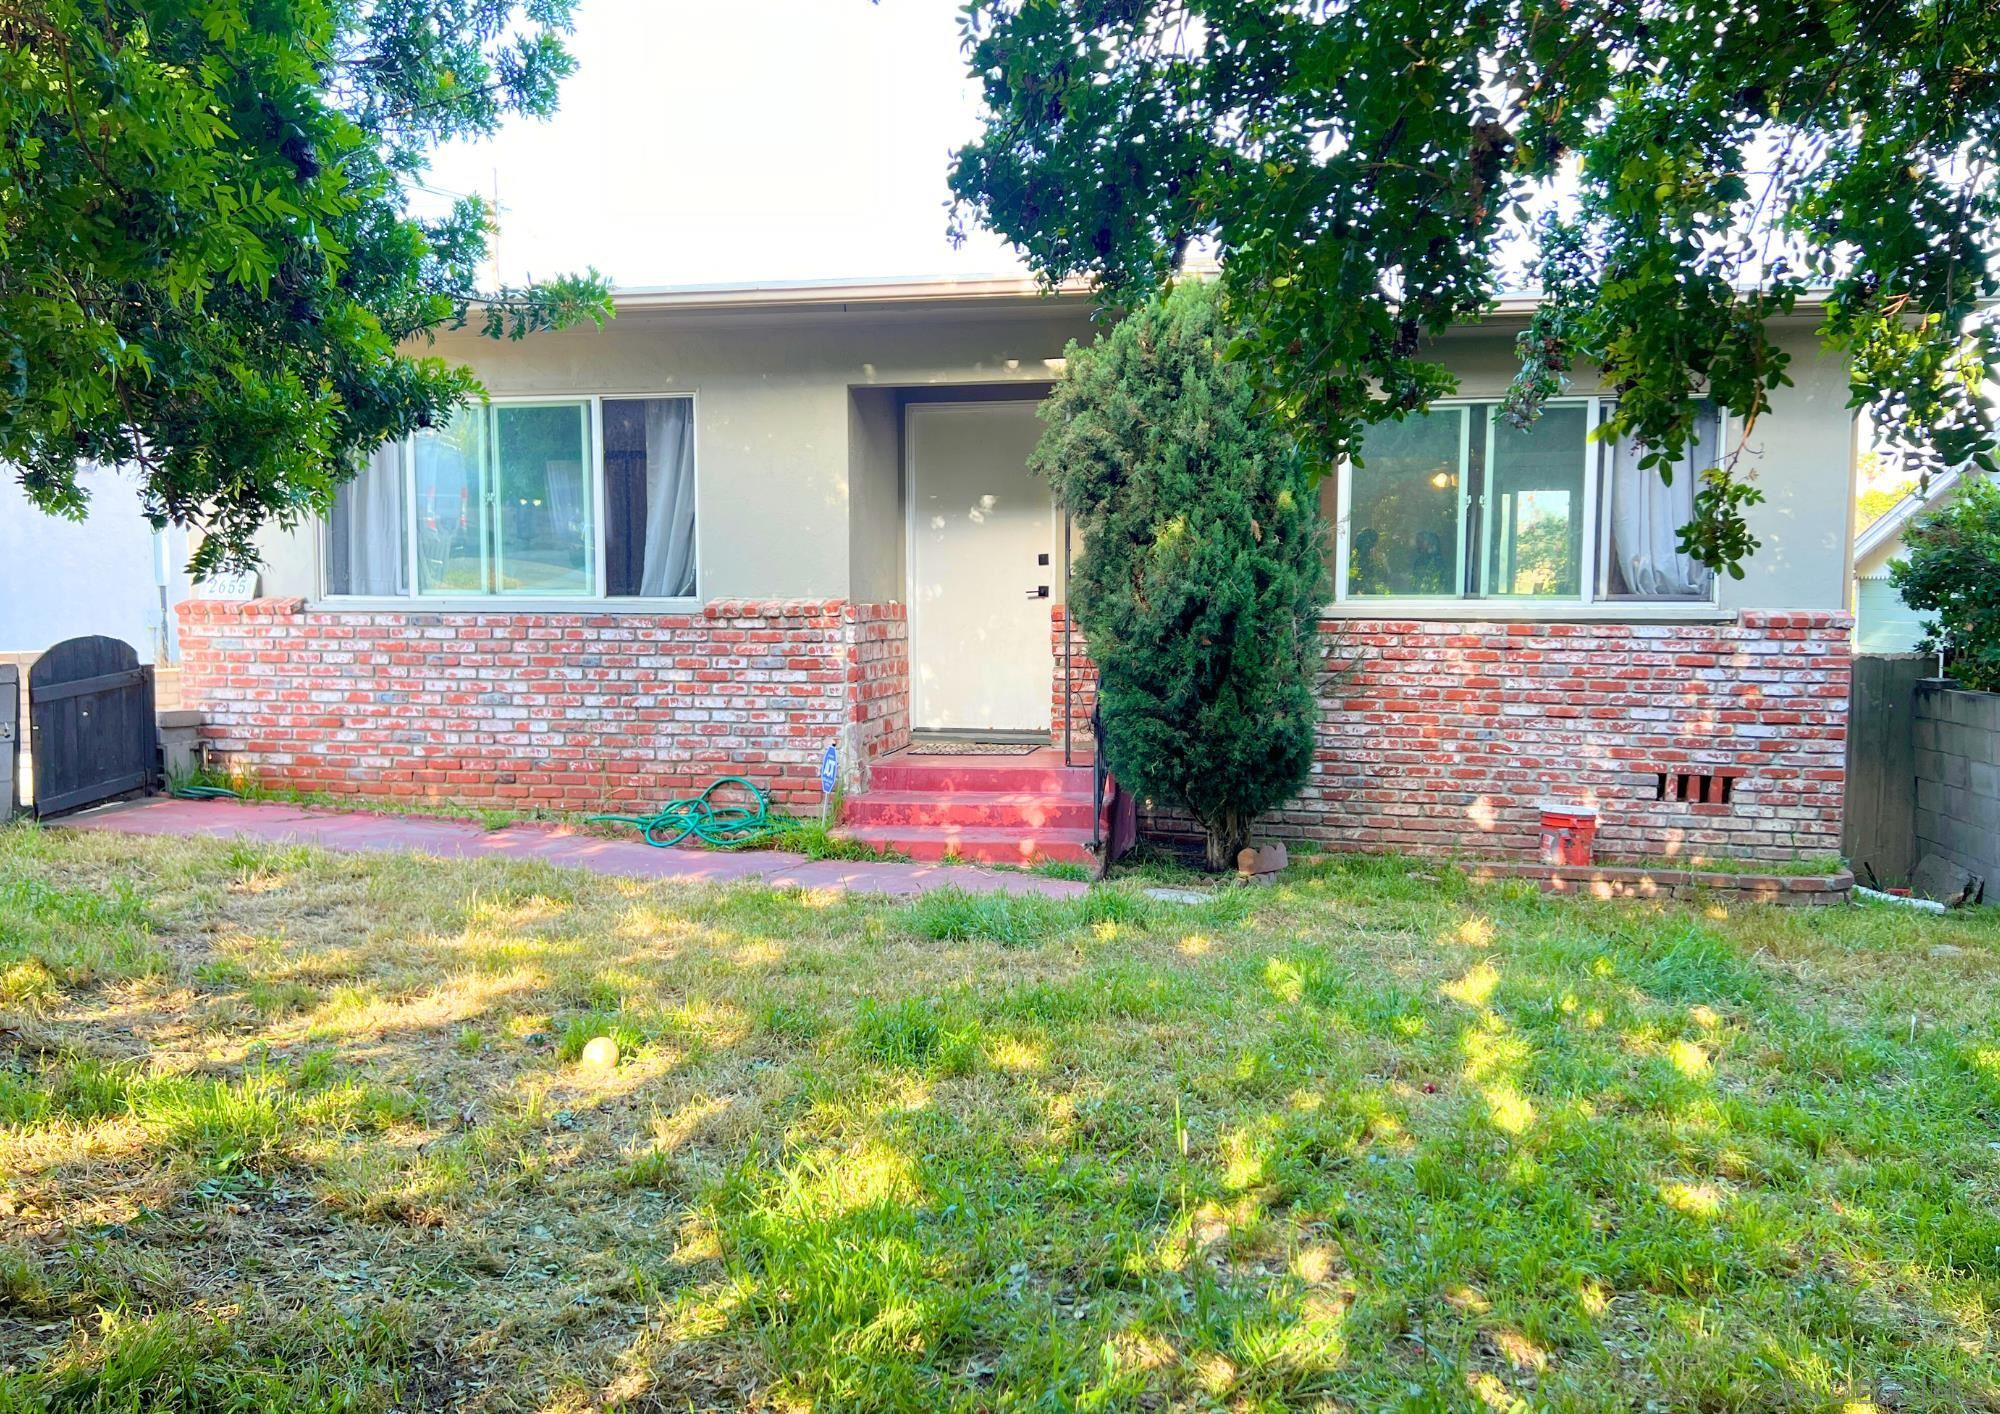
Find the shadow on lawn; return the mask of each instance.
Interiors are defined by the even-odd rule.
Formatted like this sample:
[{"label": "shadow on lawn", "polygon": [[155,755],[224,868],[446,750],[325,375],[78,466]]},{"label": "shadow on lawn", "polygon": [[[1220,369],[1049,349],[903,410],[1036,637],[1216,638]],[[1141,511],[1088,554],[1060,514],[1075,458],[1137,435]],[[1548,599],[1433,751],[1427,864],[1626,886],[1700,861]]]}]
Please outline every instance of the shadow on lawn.
[{"label": "shadow on lawn", "polygon": [[[1997,1396],[1988,1312],[2000,1293],[1989,1127],[2000,1106],[1991,929],[1957,920],[1944,972],[1906,966],[1927,937],[1906,920],[1580,905],[1397,860],[1317,862],[1283,886],[1184,911],[1116,891],[1074,905],[941,899],[906,905],[748,890],[673,891],[536,869],[162,843],[58,844],[0,836],[0,971],[18,1039],[0,1082],[0,1187],[21,1234],[0,1244],[0,1335],[33,1352],[25,1390],[169,1407],[400,1402],[565,1408],[594,1403],[896,1407],[1190,1403],[1432,1408],[1528,1401],[1765,1407],[1893,1396],[1902,1407],[1965,1407]],[[596,1035],[616,1041],[616,1069],[580,1063]]]}]

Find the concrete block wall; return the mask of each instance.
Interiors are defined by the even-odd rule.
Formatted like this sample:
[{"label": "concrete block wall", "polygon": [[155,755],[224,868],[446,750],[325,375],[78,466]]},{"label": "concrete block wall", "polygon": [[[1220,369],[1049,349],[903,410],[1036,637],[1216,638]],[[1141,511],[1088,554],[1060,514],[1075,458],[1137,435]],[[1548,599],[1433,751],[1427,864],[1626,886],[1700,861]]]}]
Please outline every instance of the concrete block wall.
[{"label": "concrete block wall", "polygon": [[1917,854],[1940,853],[1988,880],[1989,897],[2000,883],[2000,693],[1973,692],[1957,688],[1947,680],[1929,679],[1917,684],[1913,728],[1915,752]]}]

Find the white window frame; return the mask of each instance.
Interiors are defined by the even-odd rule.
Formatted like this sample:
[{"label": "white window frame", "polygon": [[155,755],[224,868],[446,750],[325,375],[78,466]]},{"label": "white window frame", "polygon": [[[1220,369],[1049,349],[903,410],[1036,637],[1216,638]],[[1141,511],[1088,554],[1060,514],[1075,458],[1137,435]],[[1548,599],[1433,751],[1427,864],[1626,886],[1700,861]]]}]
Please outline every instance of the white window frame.
[{"label": "white window frame", "polygon": [[[1350,596],[1348,591],[1353,466],[1346,458],[1335,468],[1337,517],[1332,536],[1336,554],[1332,570],[1334,598],[1325,611],[1329,618],[1448,618],[1555,621],[1578,617],[1612,619],[1695,619],[1724,617],[1718,599],[1720,576],[1712,576],[1709,596],[1697,600],[1602,596],[1598,589],[1608,563],[1608,537],[1602,534],[1601,507],[1609,446],[1596,437],[1612,400],[1597,394],[1550,399],[1548,406],[1585,408],[1583,531],[1579,595],[1572,597],[1499,596],[1481,593],[1411,596]],[[1428,411],[1466,409],[1460,428],[1459,499],[1459,556],[1464,556],[1469,516],[1480,516],[1479,565],[1462,567],[1461,583],[1475,567],[1483,590],[1489,573],[1485,562],[1489,507],[1469,505],[1470,408],[1499,406],[1498,397],[1461,396],[1434,400]],[[1727,444],[1727,413],[1718,416],[1717,451]],[[1486,432],[1489,469],[1495,419],[1489,415]]]},{"label": "white window frame", "polygon": [[[700,455],[698,390],[678,388],[667,390],[609,390],[582,395],[558,392],[493,396],[478,403],[482,407],[586,406],[592,475],[589,483],[594,537],[593,554],[594,583],[591,594],[570,596],[482,594],[425,595],[417,592],[416,486],[412,468],[416,436],[406,437],[398,446],[404,462],[406,582],[412,587],[406,595],[335,595],[328,590],[327,527],[323,520],[314,542],[319,563],[317,604],[337,609],[418,612],[556,613],[567,612],[656,614],[691,612],[705,604]],[[670,398],[687,400],[694,423],[696,562],[695,592],[688,596],[608,596],[607,527],[603,433],[603,402]]]}]

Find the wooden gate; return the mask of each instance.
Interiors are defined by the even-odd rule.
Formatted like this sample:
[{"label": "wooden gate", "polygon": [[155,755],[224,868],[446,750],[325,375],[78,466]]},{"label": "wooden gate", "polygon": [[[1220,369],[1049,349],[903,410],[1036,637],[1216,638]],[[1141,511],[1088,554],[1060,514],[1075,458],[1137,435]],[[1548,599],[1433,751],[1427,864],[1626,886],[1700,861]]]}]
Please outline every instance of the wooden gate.
[{"label": "wooden gate", "polygon": [[1862,883],[1881,886],[1905,884],[1917,861],[1915,745],[1913,727],[1916,683],[1937,669],[1934,655],[1862,655],[1854,657],[1848,729],[1847,774],[1842,849]]},{"label": "wooden gate", "polygon": [[99,635],[62,641],[43,654],[30,669],[28,690],[35,815],[42,817],[68,812],[152,784],[157,775],[158,745],[152,668],[140,665],[134,648],[122,641]]}]

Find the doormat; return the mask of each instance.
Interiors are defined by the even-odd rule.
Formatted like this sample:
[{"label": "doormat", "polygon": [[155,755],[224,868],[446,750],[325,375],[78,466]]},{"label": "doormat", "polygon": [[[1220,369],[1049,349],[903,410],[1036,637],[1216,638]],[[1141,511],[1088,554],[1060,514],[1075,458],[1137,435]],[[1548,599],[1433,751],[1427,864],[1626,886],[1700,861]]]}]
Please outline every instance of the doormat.
[{"label": "doormat", "polygon": [[921,756],[1024,756],[1042,748],[1044,744],[1039,742],[1007,742],[964,740],[944,738],[915,738],[907,749],[907,754]]}]

